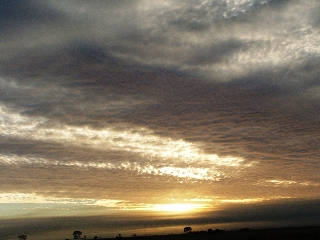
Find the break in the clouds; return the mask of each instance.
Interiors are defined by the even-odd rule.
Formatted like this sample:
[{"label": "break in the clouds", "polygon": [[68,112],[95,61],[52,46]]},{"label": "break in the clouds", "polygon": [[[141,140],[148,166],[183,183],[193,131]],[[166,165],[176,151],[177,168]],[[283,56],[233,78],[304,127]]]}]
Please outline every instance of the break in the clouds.
[{"label": "break in the clouds", "polygon": [[[215,209],[224,204],[242,203],[293,198],[302,199],[319,198],[320,90],[319,70],[320,58],[320,22],[319,17],[320,3],[316,0],[288,0],[172,1],[2,1],[0,8],[1,31],[0,82],[0,203],[33,204],[52,204],[49,216],[59,200],[63,203],[85,206],[92,210],[92,206],[102,205],[107,209],[176,209]],[[70,215],[89,214],[86,210],[76,208],[62,214]],[[205,204],[198,199],[206,199]]]}]

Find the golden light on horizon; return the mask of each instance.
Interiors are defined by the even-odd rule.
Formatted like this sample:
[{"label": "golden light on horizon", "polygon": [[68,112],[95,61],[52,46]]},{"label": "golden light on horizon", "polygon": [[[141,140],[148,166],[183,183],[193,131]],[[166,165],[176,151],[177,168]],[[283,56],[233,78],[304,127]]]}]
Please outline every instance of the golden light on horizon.
[{"label": "golden light on horizon", "polygon": [[202,204],[188,203],[176,203],[172,204],[156,204],[153,206],[151,208],[152,211],[170,213],[178,213],[182,214],[184,213],[188,213],[200,210],[200,209],[204,208],[204,205]]}]

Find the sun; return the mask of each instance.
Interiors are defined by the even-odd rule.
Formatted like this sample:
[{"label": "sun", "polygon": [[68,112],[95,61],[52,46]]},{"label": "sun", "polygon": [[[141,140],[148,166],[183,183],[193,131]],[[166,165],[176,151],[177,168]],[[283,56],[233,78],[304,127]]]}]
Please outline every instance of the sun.
[{"label": "sun", "polygon": [[201,208],[202,208],[202,204],[194,204],[177,203],[173,204],[157,204],[152,207],[151,210],[159,212],[184,213],[189,213],[197,210]]}]

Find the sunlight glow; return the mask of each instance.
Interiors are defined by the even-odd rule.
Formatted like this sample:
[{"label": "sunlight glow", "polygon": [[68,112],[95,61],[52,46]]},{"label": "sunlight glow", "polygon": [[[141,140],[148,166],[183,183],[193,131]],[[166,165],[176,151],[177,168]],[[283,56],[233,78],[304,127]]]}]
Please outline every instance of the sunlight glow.
[{"label": "sunlight glow", "polygon": [[55,197],[43,196],[33,193],[0,193],[0,203],[20,203],[27,204],[25,203],[44,204],[65,204],[88,205],[88,206],[92,205],[108,207],[112,207],[113,208],[117,206],[117,202],[118,203],[123,201],[118,200],[108,199],[103,199],[95,200],[97,199],[77,198],[59,198]]},{"label": "sunlight glow", "polygon": [[291,197],[278,196],[274,196],[276,197],[264,198],[256,198],[238,199],[223,199],[219,201],[222,203],[234,203],[239,204],[237,203],[244,204],[249,204],[262,202],[275,200],[282,199],[288,199]]},{"label": "sunlight glow", "polygon": [[34,208],[37,208],[43,206],[47,208],[52,208],[57,209],[57,207],[63,209],[63,208],[57,206],[67,205],[70,206],[74,205],[79,206],[100,206],[109,209],[127,211],[148,211],[172,213],[177,213],[181,214],[185,213],[189,213],[194,211],[204,209],[210,205],[203,203],[190,203],[192,202],[185,203],[161,204],[139,203],[133,203],[122,200],[108,199],[98,199],[76,198],[60,198],[40,195],[33,193],[25,194],[27,193],[15,193],[0,193],[0,204],[8,203],[13,204],[42,204]]},{"label": "sunlight glow", "polygon": [[253,203],[262,202],[266,200],[265,198],[253,198],[251,199],[228,199],[220,200],[220,202],[225,203],[242,203],[246,204]]},{"label": "sunlight glow", "polygon": [[255,185],[265,186],[282,187],[288,187],[305,186],[311,186],[313,187],[320,186],[320,185],[318,182],[312,181],[303,181],[285,180],[275,179],[271,179],[269,180],[262,180],[258,181]]},{"label": "sunlight glow", "polygon": [[184,203],[180,204],[158,204],[154,205],[151,209],[153,211],[167,212],[184,213],[191,212],[203,208],[203,205],[201,204],[187,204]]},{"label": "sunlight glow", "polygon": [[[244,159],[237,157],[220,157],[215,154],[209,154],[202,151],[197,145],[181,140],[176,140],[166,137],[161,137],[153,134],[153,132],[144,128],[126,129],[122,131],[118,131],[111,128],[107,129],[99,130],[92,129],[88,127],[62,126],[55,128],[48,128],[47,120],[43,118],[30,118],[9,111],[3,107],[0,107],[0,116],[2,120],[0,123],[0,130],[4,136],[16,136],[23,139],[38,140],[78,147],[83,147],[105,151],[123,151],[137,154],[142,157],[142,162],[130,161],[112,161],[85,162],[72,159],[69,161],[55,161],[31,157],[27,159],[16,156],[0,156],[0,161],[7,163],[14,162],[51,164],[81,167],[88,167],[114,169],[121,169],[135,171],[141,174],[170,175],[177,178],[211,180],[218,181],[227,174],[221,167],[233,167],[242,168],[251,166],[253,162],[244,163]],[[152,163],[145,164],[144,158],[148,161],[152,159]]]},{"label": "sunlight glow", "polygon": [[283,186],[287,187],[290,186],[298,186],[296,185],[305,186],[318,186],[320,185],[319,183],[306,181],[307,182],[299,182],[291,180],[280,180],[275,179],[271,180],[264,181],[265,183],[265,185]]}]

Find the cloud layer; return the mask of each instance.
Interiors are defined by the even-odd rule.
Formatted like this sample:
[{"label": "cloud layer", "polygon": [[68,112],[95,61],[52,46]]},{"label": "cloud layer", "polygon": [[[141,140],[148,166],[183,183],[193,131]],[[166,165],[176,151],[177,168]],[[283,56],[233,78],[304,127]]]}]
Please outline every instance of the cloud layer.
[{"label": "cloud layer", "polygon": [[248,0],[218,1],[127,1],[28,1],[4,1],[0,8],[2,33],[0,65],[0,195],[0,202],[11,202],[3,197],[12,194],[35,194],[43,198],[84,199],[123,201],[128,205],[149,204],[174,199],[188,199],[203,198],[224,200],[298,198],[319,198],[320,96],[320,53],[319,14],[320,4],[317,0],[299,1]]}]

